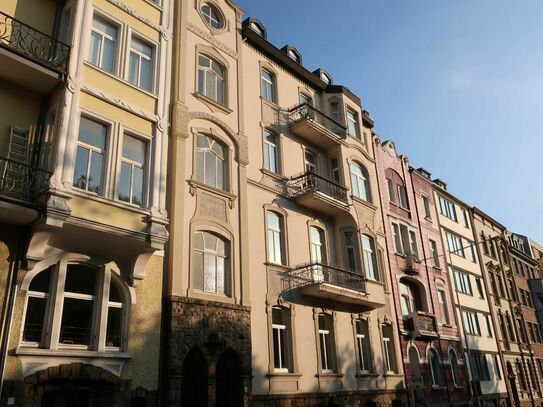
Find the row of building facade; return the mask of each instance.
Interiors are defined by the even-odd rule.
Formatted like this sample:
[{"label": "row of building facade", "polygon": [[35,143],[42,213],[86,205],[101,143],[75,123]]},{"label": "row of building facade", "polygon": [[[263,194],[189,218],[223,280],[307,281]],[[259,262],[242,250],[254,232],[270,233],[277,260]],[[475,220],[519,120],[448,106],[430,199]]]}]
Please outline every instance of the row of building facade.
[{"label": "row of building facade", "polygon": [[512,233],[498,221],[449,192],[446,183],[422,168],[414,169],[392,141],[382,141],[359,97],[323,69],[307,70],[296,47],[287,45],[280,49],[268,41],[266,29],[258,19],[244,18],[242,10],[230,0],[6,0],[0,7],[0,406],[156,406],[444,406],[543,406],[543,248],[523,235]]}]

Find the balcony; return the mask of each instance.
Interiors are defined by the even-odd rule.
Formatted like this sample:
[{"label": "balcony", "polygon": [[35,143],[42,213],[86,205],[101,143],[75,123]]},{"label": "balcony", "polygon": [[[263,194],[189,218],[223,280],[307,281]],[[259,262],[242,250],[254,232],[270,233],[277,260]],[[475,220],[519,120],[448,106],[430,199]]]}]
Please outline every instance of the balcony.
[{"label": "balcony", "polygon": [[68,71],[68,65],[70,53],[70,47],[46,34],[33,28],[14,18],[0,11],[0,67],[0,76],[9,81],[16,83],[21,86],[41,94],[47,93],[66,78]]},{"label": "balcony", "polygon": [[409,314],[406,323],[408,328],[412,333],[412,338],[419,338],[432,340],[438,337],[438,333],[436,319],[434,315],[430,314],[420,311],[414,311]]},{"label": "balcony", "polygon": [[306,207],[328,215],[335,216],[349,211],[346,188],[313,172],[306,172],[306,173],[293,177],[288,182],[288,196],[295,199],[298,205]]},{"label": "balcony", "polygon": [[361,305],[372,309],[382,306],[381,298],[370,298],[366,290],[366,279],[363,275],[320,263],[313,262],[299,265],[281,274],[283,290],[299,289],[302,294],[322,299],[349,304]]},{"label": "balcony", "polygon": [[415,255],[411,253],[407,253],[405,256],[405,263],[403,267],[402,268],[405,273],[409,275],[418,275],[419,271],[417,267],[417,259]]},{"label": "balcony", "polygon": [[348,136],[346,127],[326,115],[307,103],[303,103],[289,109],[288,112],[290,130],[295,134],[309,142],[309,143],[322,149],[327,150],[337,145]]}]

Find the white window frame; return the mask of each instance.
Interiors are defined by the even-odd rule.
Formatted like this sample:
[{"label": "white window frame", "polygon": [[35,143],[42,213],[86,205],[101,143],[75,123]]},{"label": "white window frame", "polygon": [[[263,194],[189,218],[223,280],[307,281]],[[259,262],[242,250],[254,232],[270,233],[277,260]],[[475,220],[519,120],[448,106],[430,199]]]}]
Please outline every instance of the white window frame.
[{"label": "white window frame", "polygon": [[424,214],[425,212],[425,218],[429,220],[432,219],[430,205],[430,199],[429,197],[425,195],[421,195],[423,202]]},{"label": "white window frame", "polygon": [[[221,296],[230,297],[230,249],[230,241],[225,237],[212,231],[206,230],[195,230],[193,235],[200,233],[213,235],[218,239],[223,241],[224,245],[224,255],[222,255],[216,250],[206,248],[205,243],[205,238],[203,239],[204,245],[204,249],[198,249],[194,244],[192,249],[193,267],[193,272],[192,285],[195,291],[207,294]],[[215,269],[213,270],[215,275],[215,290],[206,290],[205,284],[206,268],[206,255],[214,258]],[[223,285],[223,292],[218,290],[218,269],[219,259],[222,259],[223,263],[223,276],[224,280]],[[196,270],[196,261],[194,260],[196,253],[202,253],[202,270]],[[202,273],[202,288],[196,287],[195,281],[196,273],[200,272]]]},{"label": "white window frame", "polygon": [[[358,370],[357,368],[359,374],[369,374],[372,370],[372,350],[371,346],[369,322],[367,319],[357,318],[355,321],[355,327],[356,349],[357,354],[358,358]],[[360,323],[365,323],[367,326],[367,335],[359,331],[359,326],[361,329]],[[370,360],[365,360],[365,354],[366,353]]]},{"label": "white window frame", "polygon": [[[334,334],[334,323],[333,316],[325,313],[319,313],[317,316],[317,324],[319,340],[320,369],[321,373],[334,373],[336,369],[335,351]],[[325,320],[329,322],[330,325],[330,329],[322,328],[320,326],[320,316],[324,316]],[[331,354],[327,354],[329,350]]]},{"label": "white window frame", "polygon": [[462,310],[462,318],[464,319],[464,323],[466,328],[466,334],[474,336],[481,336],[481,331],[477,312],[466,310]]},{"label": "white window frame", "polygon": [[[98,29],[91,22],[91,32],[89,44],[89,52],[86,59],[90,64],[114,75],[117,75],[119,63],[119,40],[122,39],[122,26],[116,22],[112,21],[111,18],[100,13],[95,10],[93,14],[93,23],[95,18],[99,19],[113,27],[117,30],[117,35],[114,41],[113,38],[104,32]],[[104,44],[104,40],[108,40],[114,42],[113,67],[111,72],[102,67]],[[92,32],[101,37],[99,54],[97,63],[96,64],[90,60],[91,45],[92,39]]]},{"label": "white window frame", "polygon": [[409,205],[408,201],[407,190],[405,186],[403,185],[397,184],[397,189],[398,203],[400,207],[406,210],[409,210]]},{"label": "white window frame", "polygon": [[[291,353],[290,326],[290,310],[284,308],[279,306],[273,306],[271,309],[272,314],[271,318],[272,324],[272,356],[273,358],[272,363],[274,372],[279,373],[287,373],[292,372]],[[283,324],[273,323],[273,310],[279,310],[282,315],[282,319],[286,317],[287,321],[283,321]],[[275,356],[278,355],[279,367],[275,366]],[[279,349],[275,349],[275,338]],[[282,343],[285,345],[286,349],[281,349]],[[283,352],[286,360],[282,360],[282,356]],[[281,336],[283,337],[284,341],[281,341]]]},{"label": "white window frame", "polygon": [[438,199],[439,201],[440,212],[442,215],[455,222],[458,222],[455,205],[454,203],[440,195]]},{"label": "white window frame", "polygon": [[375,239],[371,236],[362,233],[361,237],[362,247],[363,261],[365,276],[367,278],[375,281],[379,281],[379,272],[378,268],[376,252],[375,243]]},{"label": "white window frame", "polygon": [[[116,189],[115,198],[121,202],[130,204],[139,207],[147,207],[149,174],[149,161],[150,141],[148,138],[130,131],[125,130],[122,134],[122,136],[119,142],[119,151]],[[126,136],[134,138],[144,143],[145,147],[144,158],[144,163],[142,164],[130,159],[123,157],[123,144]],[[131,172],[132,176],[130,188],[130,197],[129,201],[124,201],[119,198],[119,189],[122,163],[125,163],[131,166]],[[134,168],[141,168],[143,171],[143,179],[142,184],[143,193],[141,206],[132,202],[132,193]]]},{"label": "white window frame", "polygon": [[[198,53],[196,59],[197,70],[196,75],[197,76],[196,83],[196,91],[207,98],[221,105],[226,106],[227,102],[227,90],[226,83],[227,71],[225,66],[219,61],[211,56],[204,53]],[[212,75],[215,86],[215,98],[211,93],[211,89],[207,89],[208,75]],[[200,65],[200,58],[205,58],[208,62],[208,66]],[[222,72],[222,76],[212,68],[213,64],[216,64]],[[203,72],[203,78],[202,91],[200,91],[200,72]],[[220,91],[220,97],[219,97],[219,89]]]},{"label": "white window frame", "polygon": [[[369,182],[367,172],[364,167],[356,162],[352,162],[350,166],[351,179],[352,183],[352,192],[354,196],[367,202],[370,202],[370,197]],[[360,173],[356,173],[357,168]]]},{"label": "white window frame", "polygon": [[[216,7],[207,2],[203,2],[200,7],[200,11],[203,21],[214,30],[221,30],[224,26],[224,22],[221,14],[216,8]],[[208,7],[211,13],[206,13],[204,10],[204,7]],[[216,15],[216,18],[213,18],[212,12]],[[213,26],[215,22],[217,26]]]},{"label": "white window frame", "polygon": [[[264,159],[263,163],[266,170],[276,174],[280,174],[279,155],[279,137],[276,133],[272,132],[267,129],[264,129],[263,134],[263,149]],[[275,141],[276,142],[272,142],[267,139],[272,136]]]},{"label": "white window frame", "polygon": [[[230,185],[228,167],[230,161],[230,157],[228,147],[223,141],[213,136],[207,134],[197,133],[194,138],[194,173],[195,179],[203,184],[220,190],[227,191]],[[215,155],[215,185],[206,182],[206,167],[205,160],[208,153]],[[204,161],[203,166],[203,179],[199,179],[197,171],[199,152],[204,153],[200,155]],[[198,147],[198,142],[197,140],[199,136],[207,138],[208,140],[209,147]],[[223,150],[223,157],[221,159],[213,149],[213,144],[218,144]],[[218,183],[219,165],[222,165],[222,185]]]},{"label": "white window frame", "polygon": [[[354,110],[350,108],[347,108],[347,117],[348,131],[350,136],[358,140],[361,140],[358,113]],[[353,128],[352,130],[351,128],[351,124]],[[354,135],[353,133],[354,130]]]},{"label": "white window frame", "polygon": [[438,289],[438,301],[440,306],[440,310],[442,314],[442,319],[444,324],[449,325],[451,324],[449,308],[448,307],[447,297],[446,292],[444,289]]},{"label": "white window frame", "polygon": [[[394,347],[394,334],[393,327],[389,324],[384,324],[381,329],[382,333],[383,349],[385,369],[385,374],[395,374],[397,367],[396,353]],[[386,327],[390,328],[391,334],[390,338],[384,335],[384,328]]]},{"label": "white window frame", "polygon": [[[264,67],[262,67],[260,71],[261,93],[262,98],[271,102],[275,104],[276,97],[275,93],[276,91],[275,86],[276,88],[276,76],[274,72]],[[264,77],[264,71],[268,74],[270,78]]]},{"label": "white window frame", "polygon": [[465,252],[463,244],[463,240],[462,237],[454,233],[447,231],[445,231],[446,238],[448,251],[452,254],[465,258]]},{"label": "white window frame", "polygon": [[[266,210],[267,246],[268,262],[276,264],[285,265],[285,258],[284,249],[285,245],[284,238],[284,216],[276,211],[270,210]],[[279,224],[279,228],[270,225],[269,216],[276,216]],[[277,259],[277,250],[279,253],[279,259]]]},{"label": "white window frame", "polygon": [[[318,173],[318,155],[316,151],[310,148],[304,148],[304,161],[305,171],[308,172]],[[307,156],[308,154],[313,155],[315,159],[314,163],[310,161],[307,160]]]},{"label": "white window frame", "polygon": [[438,246],[436,240],[430,239],[429,238],[430,255],[432,259],[433,265],[434,267],[439,268],[440,268],[440,264]]},{"label": "white window frame", "polygon": [[453,269],[454,278],[456,290],[461,293],[472,296],[473,292],[471,283],[470,274],[457,269]]},{"label": "white window frame", "polygon": [[[126,66],[126,72],[125,77],[128,83],[132,84],[142,91],[153,94],[155,93],[156,79],[156,71],[157,49],[158,49],[157,44],[146,37],[132,30],[130,33],[127,49]],[[150,75],[150,88],[148,89],[141,87],[141,63],[142,59],[149,61],[151,66]],[[138,58],[138,62],[137,83],[132,83],[130,80],[130,72],[131,68],[130,57],[133,52]],[[148,57],[137,50],[132,48],[132,41],[134,40],[138,41],[151,48],[151,57]]]}]

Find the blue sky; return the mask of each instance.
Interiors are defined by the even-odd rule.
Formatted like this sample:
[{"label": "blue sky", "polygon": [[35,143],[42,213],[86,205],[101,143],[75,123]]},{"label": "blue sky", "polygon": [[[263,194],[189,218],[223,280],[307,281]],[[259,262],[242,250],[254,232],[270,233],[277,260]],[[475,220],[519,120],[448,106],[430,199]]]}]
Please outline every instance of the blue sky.
[{"label": "blue sky", "polygon": [[322,0],[238,0],[238,4],[251,16],[260,19],[268,31],[268,39],[279,48],[288,43],[296,47],[302,54],[304,65],[311,70],[321,67],[330,72],[336,83],[346,85],[362,99],[362,103],[376,121],[375,131],[384,139],[394,139],[400,152],[408,155],[412,166],[425,168],[448,183],[448,190],[473,205],[479,207],[514,232],[526,234],[543,244],[543,133],[541,123],[543,117],[543,2],[536,0],[511,1],[497,0],[414,1],[396,0],[379,1],[355,0],[326,1]]}]

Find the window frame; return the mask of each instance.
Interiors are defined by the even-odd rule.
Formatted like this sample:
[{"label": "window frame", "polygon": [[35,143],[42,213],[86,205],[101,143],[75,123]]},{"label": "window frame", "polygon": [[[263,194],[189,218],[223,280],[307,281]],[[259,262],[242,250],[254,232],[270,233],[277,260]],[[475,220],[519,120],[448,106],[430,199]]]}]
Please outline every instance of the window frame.
[{"label": "window frame", "polygon": [[[398,364],[395,346],[394,335],[394,329],[393,325],[388,323],[384,323],[381,327],[381,331],[383,351],[384,359],[385,375],[397,374],[398,370]],[[385,336],[385,329],[390,330],[390,336]]]},{"label": "window frame", "polygon": [[[278,265],[285,266],[288,264],[286,253],[286,238],[285,215],[278,211],[271,208],[267,208],[265,212],[266,238],[266,256],[267,262]],[[279,242],[280,262],[275,261],[276,259],[271,259],[270,252],[271,247],[270,236],[271,231],[274,235],[274,249],[275,247],[275,239],[276,233],[279,237]],[[269,219],[270,214],[276,215],[279,222],[279,228],[274,228],[270,226]]]},{"label": "window frame", "polygon": [[[278,175],[282,174],[281,168],[280,157],[280,138],[278,134],[272,131],[267,128],[264,128],[262,142],[263,140],[263,167],[265,170]],[[271,136],[276,140],[274,144],[266,139]],[[274,169],[270,168],[272,167],[272,154],[274,159],[273,162]]]},{"label": "window frame", "polygon": [[[211,30],[215,31],[219,31],[224,29],[226,25],[224,17],[222,13],[218,7],[214,4],[206,1],[199,4],[199,13],[201,17],[204,22]],[[210,11],[215,13],[217,16],[216,21],[217,19],[218,27],[213,26],[211,20],[211,16],[206,15],[203,8],[207,6],[210,10]],[[207,17],[209,17],[209,22]]]},{"label": "window frame", "polygon": [[[322,311],[315,314],[315,325],[316,329],[318,350],[317,354],[318,358],[318,367],[319,373],[326,374],[333,374],[337,372],[338,368],[337,354],[335,334],[336,331],[335,326],[335,313],[330,314]],[[322,328],[321,329],[320,320],[321,315],[326,323],[327,320],[329,324],[328,330],[326,327]],[[329,351],[331,355],[327,355]],[[323,349],[325,353],[323,356]]]},{"label": "window frame", "polygon": [[466,295],[473,296],[473,292],[471,282],[470,274],[456,268],[453,268],[453,276],[454,278],[456,291],[457,291]]},{"label": "window frame", "polygon": [[[157,72],[157,56],[159,47],[157,43],[141,33],[132,29],[130,29],[126,46],[125,79],[131,85],[142,91],[155,95],[156,90]],[[141,59],[150,60],[150,88],[146,89],[141,86],[141,78],[139,74],[141,73]],[[139,57],[138,70],[138,79],[137,84],[130,81],[131,63],[131,55],[133,52]],[[132,42],[134,39],[150,47],[152,53],[150,59],[139,51],[133,49]]]},{"label": "window frame", "polygon": [[441,360],[439,354],[435,348],[429,347],[427,355],[427,362],[430,368],[430,374],[432,381],[432,388],[440,388],[443,384],[443,376]]},{"label": "window frame", "polygon": [[[122,353],[127,351],[131,306],[134,302],[132,297],[132,293],[123,280],[119,269],[112,263],[100,264],[90,261],[84,256],[65,255],[58,261],[45,267],[36,266],[33,271],[27,274],[23,280],[20,290],[25,292],[23,311],[20,329],[19,344],[21,348],[32,348],[64,352],[72,351]],[[66,298],[87,300],[93,296],[91,331],[89,335],[89,344],[64,344],[60,342],[60,334],[62,327],[63,310]],[[36,298],[36,293],[30,290],[31,282],[41,273],[45,272],[50,268],[51,272],[44,315],[40,342],[25,341],[23,333],[25,328],[29,298]],[[96,271],[94,294],[85,294],[66,291],[65,286],[68,269],[71,265],[81,266]],[[108,332],[107,327],[108,316],[110,307],[121,308],[121,313],[119,346],[108,346],[106,342]],[[113,284],[117,285],[122,302],[110,301],[110,289]]]},{"label": "window frame", "polygon": [[[371,203],[372,201],[369,178],[368,172],[366,168],[362,165],[355,161],[351,162],[349,167],[350,171],[351,179],[352,196],[362,200],[366,202]],[[355,173],[357,168],[360,172],[360,174]]]},{"label": "window frame", "polygon": [[[230,180],[230,172],[231,158],[230,145],[225,142],[222,137],[218,137],[215,133],[211,134],[198,131],[194,133],[193,156],[193,174],[192,178],[199,183],[217,191],[230,192],[231,183]],[[198,147],[198,137],[200,136],[205,137],[212,140],[223,148],[224,157],[223,162],[223,172],[222,176],[224,185],[221,187],[217,186],[217,181],[214,186],[205,181],[206,176],[205,155],[206,151],[213,151],[211,144],[210,147]],[[203,180],[198,178],[198,156],[197,154],[200,149],[204,153],[203,160],[204,158],[203,168],[204,166]],[[217,175],[218,166],[215,169]],[[217,159],[220,160],[220,159],[217,155]]]},{"label": "window frame", "polygon": [[[120,59],[120,48],[122,47],[123,31],[123,24],[115,20],[110,16],[94,8],[92,18],[88,53],[85,59],[88,63],[97,68],[115,76],[119,75]],[[110,71],[102,66],[101,64],[103,57],[103,47],[105,35],[106,34],[96,29],[93,24],[95,17],[102,20],[106,23],[111,25],[117,30],[117,34],[114,45],[113,66],[112,70]],[[99,63],[95,64],[90,58],[92,38],[93,32],[101,36]]]},{"label": "window frame", "polygon": [[423,207],[425,215],[425,219],[430,220],[432,219],[431,212],[430,198],[427,196],[423,194],[421,194],[421,198],[423,202]]},{"label": "window frame", "polygon": [[[214,55],[206,49],[201,49],[198,47],[196,54],[196,79],[195,90],[197,94],[202,96],[208,100],[226,109],[228,105],[228,81],[228,67],[226,63]],[[212,97],[211,92],[206,86],[208,82],[207,77],[209,75],[213,75],[214,79],[216,98]],[[222,76],[221,78],[213,68],[213,64],[216,64],[222,72]],[[204,58],[209,62],[209,66],[204,66],[200,65],[200,58]],[[202,91],[200,91],[200,71],[203,71],[204,75],[202,87]],[[219,96],[219,89],[222,96],[222,100]]]},{"label": "window frame", "polygon": [[[357,111],[349,107],[347,107],[347,131],[349,135],[353,138],[357,140],[362,141],[361,136],[360,123],[359,116]],[[351,123],[354,131],[354,135],[351,131]]]},{"label": "window frame", "polygon": [[456,207],[455,203],[446,198],[441,195],[438,195],[438,199],[439,203],[440,213],[447,218],[457,223],[458,223],[458,219],[456,211]]},{"label": "window frame", "polygon": [[[277,82],[277,76],[275,72],[266,66],[260,66],[260,73],[259,77],[260,81],[260,92],[263,99],[268,101],[272,103],[276,103],[277,97],[277,88],[276,90]],[[270,78],[265,78],[263,75],[264,71],[268,74]]]},{"label": "window frame", "polygon": [[[357,363],[357,375],[363,375],[370,374],[374,371],[373,364],[373,357],[371,335],[370,321],[368,318],[358,317],[353,318],[353,323],[355,342],[355,351]],[[359,331],[359,322],[366,324],[366,333]]]},{"label": "window frame", "polygon": [[[192,290],[199,295],[220,299],[229,299],[233,298],[233,281],[232,256],[231,252],[232,248],[232,241],[230,237],[211,228],[197,228],[191,232],[191,254],[190,258],[191,264],[191,271],[190,286]],[[217,258],[221,257],[224,258],[224,267],[223,271],[224,277],[224,292],[205,291],[205,257],[206,253],[215,256],[215,264],[217,264]],[[206,252],[205,241],[203,249],[196,249],[195,242],[197,233],[205,233],[210,234],[223,241],[225,253],[222,257],[213,251]],[[203,254],[202,267],[202,287],[201,289],[196,286],[196,273],[197,273],[195,256],[197,252]],[[215,269],[215,286],[217,286],[217,269]]]},{"label": "window frame", "polygon": [[[270,307],[270,329],[271,339],[270,344],[271,358],[270,362],[271,370],[275,373],[293,373],[294,369],[292,333],[292,320],[291,309],[283,306],[275,305]],[[282,361],[282,353],[279,353],[279,358],[281,366],[276,368],[276,352],[277,354],[276,343],[281,349],[281,342],[279,338],[281,331],[284,336],[284,343],[286,348],[284,351],[285,361]],[[273,310],[279,310],[283,319],[287,319],[281,325],[274,321]],[[278,336],[277,343],[275,339],[276,332]]]},{"label": "window frame", "polygon": [[440,257],[439,252],[437,241],[433,239],[430,238],[428,239],[429,243],[430,255],[432,260],[433,266],[434,267],[439,269],[441,267],[439,257]]},{"label": "window frame", "polygon": [[[119,144],[117,162],[118,163],[117,167],[115,185],[115,200],[137,207],[144,208],[148,207],[149,184],[150,170],[149,166],[150,158],[150,152],[152,140],[149,137],[131,130],[123,128],[121,132],[121,137],[119,137]],[[123,157],[123,144],[126,136],[131,137],[143,142],[145,150],[144,155],[144,162],[141,167],[143,170],[142,191],[143,189],[142,203],[139,205],[131,202],[131,195],[130,197],[130,201],[125,201],[119,198],[119,189],[121,178],[121,169],[123,161],[132,166],[132,172],[135,161]]]},{"label": "window frame", "polygon": [[450,311],[449,310],[446,292],[444,288],[440,288],[437,290],[438,302],[440,306],[440,311],[442,315],[442,321],[444,325],[451,325]]}]

